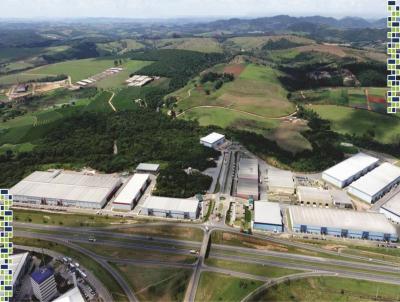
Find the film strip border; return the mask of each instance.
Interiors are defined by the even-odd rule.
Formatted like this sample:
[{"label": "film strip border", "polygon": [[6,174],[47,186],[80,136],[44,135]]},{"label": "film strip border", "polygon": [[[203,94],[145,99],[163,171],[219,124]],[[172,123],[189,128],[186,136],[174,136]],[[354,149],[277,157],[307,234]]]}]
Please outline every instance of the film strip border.
[{"label": "film strip border", "polygon": [[388,40],[389,40],[387,49],[388,53],[388,91],[387,95],[388,105],[388,113],[393,113],[400,112],[400,7],[397,3],[397,0],[388,0]]},{"label": "film strip border", "polygon": [[0,244],[1,242],[0,249],[1,253],[0,254],[0,302],[6,302],[11,301],[13,293],[12,280],[13,275],[12,268],[12,261],[10,258],[13,252],[12,237],[13,239],[13,229],[12,225],[13,213],[11,209],[12,203],[12,196],[10,195],[8,190],[3,190],[3,188],[0,192]]}]

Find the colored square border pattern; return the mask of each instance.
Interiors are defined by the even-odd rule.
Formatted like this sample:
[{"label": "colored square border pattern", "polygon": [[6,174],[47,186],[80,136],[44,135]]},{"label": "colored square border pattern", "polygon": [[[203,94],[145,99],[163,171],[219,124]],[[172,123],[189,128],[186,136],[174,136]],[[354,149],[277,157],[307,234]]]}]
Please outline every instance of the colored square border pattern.
[{"label": "colored square border pattern", "polygon": [[396,4],[398,0],[388,0],[388,45],[387,49],[388,53],[388,92],[387,96],[388,104],[388,113],[396,114],[396,112],[400,112],[399,107],[400,109],[400,25],[399,27],[400,19],[400,6]]},{"label": "colored square border pattern", "polygon": [[12,203],[12,197],[7,189],[1,189],[0,192],[0,241],[1,245],[0,249],[0,302],[10,302],[13,294],[12,281],[13,273],[11,269],[11,261],[10,256],[13,252],[12,237],[13,239],[13,229],[12,225],[13,213],[11,209]]}]

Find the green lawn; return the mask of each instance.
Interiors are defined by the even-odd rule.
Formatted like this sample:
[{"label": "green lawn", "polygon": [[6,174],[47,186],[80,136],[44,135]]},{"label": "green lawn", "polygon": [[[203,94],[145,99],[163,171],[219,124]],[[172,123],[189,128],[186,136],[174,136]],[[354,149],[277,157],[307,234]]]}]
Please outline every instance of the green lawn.
[{"label": "green lawn", "polygon": [[204,301],[228,301],[232,302],[236,301],[240,301],[248,294],[253,291],[257,288],[262,285],[261,281],[250,280],[246,279],[242,279],[222,274],[209,272],[202,272],[201,275],[200,280],[195,299],[195,301],[201,302]]},{"label": "green lawn", "polygon": [[78,262],[93,273],[103,284],[109,290],[115,301],[119,301],[123,302],[128,301],[123,290],[110,274],[104,269],[96,262],[90,258],[66,246],[57,243],[46,241],[39,239],[34,239],[18,237],[14,237],[13,243],[19,245],[23,245],[42,248],[52,250],[61,254],[71,257],[74,261]]},{"label": "green lawn", "polygon": [[372,301],[398,301],[400,296],[400,287],[395,285],[391,285],[366,281],[332,277],[322,277],[318,278],[311,278],[288,282],[273,287],[264,292],[257,297],[252,301],[322,301],[327,302]]},{"label": "green lawn", "polygon": [[309,107],[318,113],[322,118],[330,120],[332,123],[332,129],[340,133],[362,135],[369,130],[375,132],[375,139],[383,143],[394,143],[397,137],[398,140],[400,130],[400,119],[393,116],[380,114],[365,110],[358,110],[346,107],[330,105],[313,105]]},{"label": "green lawn", "polygon": [[167,39],[163,39],[156,41],[156,47],[164,49],[178,49],[195,51],[207,53],[220,53],[223,51],[221,46],[217,40],[213,38],[205,38],[196,37],[192,38],[187,38]]},{"label": "green lawn", "polygon": [[276,278],[284,276],[299,273],[302,271],[292,269],[288,269],[270,266],[264,265],[255,264],[232,261],[217,259],[210,258],[205,261],[207,265],[216,267],[235,271],[240,272],[272,278]]},{"label": "green lawn", "polygon": [[164,268],[160,268],[153,266],[146,265],[140,266],[120,264],[112,264],[118,270],[119,270],[131,286],[135,293],[139,301],[183,301],[187,285],[192,271],[188,269]]},{"label": "green lawn", "polygon": [[98,50],[102,51],[101,50],[115,53],[122,54],[128,51],[141,49],[145,47],[143,44],[136,41],[132,39],[124,39],[120,41],[115,41],[107,43],[99,43],[97,44]]},{"label": "green lawn", "polygon": [[88,111],[101,112],[112,112],[112,109],[109,103],[109,102],[110,97],[111,99],[112,93],[108,91],[104,91],[95,97],[95,99],[88,104],[85,109]]}]

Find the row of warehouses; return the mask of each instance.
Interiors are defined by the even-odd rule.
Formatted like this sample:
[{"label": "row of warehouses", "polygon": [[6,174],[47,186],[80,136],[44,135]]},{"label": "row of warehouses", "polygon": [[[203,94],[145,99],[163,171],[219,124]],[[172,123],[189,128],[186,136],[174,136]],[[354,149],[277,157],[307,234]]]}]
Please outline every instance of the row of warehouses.
[{"label": "row of warehouses", "polygon": [[156,78],[144,75],[133,75],[133,76],[129,78],[126,82],[129,87],[142,87],[151,82]]},{"label": "row of warehouses", "polygon": [[[97,209],[103,209],[110,200],[112,200],[111,209],[117,211],[130,211],[136,206],[151,182],[150,173],[156,174],[159,169],[159,165],[153,164],[141,164],[136,168],[137,173],[132,176],[123,183],[120,177],[113,175],[86,173],[59,170],[45,171],[37,171],[28,176],[10,189],[14,202],[28,204]],[[141,214],[145,215],[169,218],[186,219],[195,219],[199,216],[200,202],[196,199],[181,199],[150,196],[143,202]]]},{"label": "row of warehouses", "polygon": [[82,87],[84,87],[92,85],[98,81],[106,77],[111,76],[120,72],[123,71],[123,68],[118,67],[114,67],[106,70],[101,73],[91,77],[90,78],[81,80],[76,83],[77,84]]},{"label": "row of warehouses", "polygon": [[[363,239],[383,241],[397,241],[398,235],[395,226],[390,223],[383,214],[377,213],[351,211],[340,209],[334,209],[294,206],[288,206],[288,216],[289,226],[293,232],[335,236],[339,237]],[[283,232],[284,228],[283,217],[279,203],[275,203],[266,201],[255,201],[254,206],[254,215],[253,228],[257,230],[275,232]]]}]

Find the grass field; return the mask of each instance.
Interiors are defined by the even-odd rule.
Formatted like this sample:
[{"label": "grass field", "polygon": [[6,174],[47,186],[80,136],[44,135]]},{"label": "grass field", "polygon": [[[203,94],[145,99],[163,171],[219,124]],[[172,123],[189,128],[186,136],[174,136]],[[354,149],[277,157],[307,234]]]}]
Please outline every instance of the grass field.
[{"label": "grass field", "polygon": [[97,245],[80,243],[79,245],[99,255],[107,257],[113,257],[117,259],[136,259],[145,260],[168,261],[178,263],[195,263],[196,257],[185,255],[170,254],[163,252],[149,251],[145,250],[124,248],[119,247],[115,247],[104,245]]},{"label": "grass field", "polygon": [[14,209],[14,220],[18,222],[23,222],[39,224],[60,225],[74,227],[88,226],[93,227],[98,227],[105,226],[109,225],[113,223],[126,223],[127,220],[119,218],[114,218],[105,216],[93,215],[87,215],[71,213],[67,214],[54,213],[39,211],[34,211],[18,209]]},{"label": "grass field", "polygon": [[[71,76],[73,83],[78,81],[100,73],[110,67],[114,67],[114,60],[110,59],[83,59],[81,60],[74,60],[58,63],[43,66],[19,73],[0,77],[0,84],[14,84],[20,82],[51,76],[63,74]],[[104,79],[99,83],[100,87],[105,88],[114,87],[117,83],[119,87],[123,79],[127,79],[130,73],[135,71],[148,64],[148,62],[127,60],[122,65],[126,70],[115,76]]]},{"label": "grass field", "polygon": [[118,54],[122,54],[129,51],[141,49],[145,47],[143,44],[132,39],[122,39],[124,40],[110,42],[108,43],[98,43],[97,46],[98,50],[110,52]]},{"label": "grass field", "polygon": [[220,53],[223,51],[221,46],[218,41],[213,38],[203,38],[197,37],[199,38],[186,38],[166,39],[162,39],[154,41],[156,48],[169,49],[178,49],[195,51],[207,53]]},{"label": "grass field", "polygon": [[298,44],[310,44],[315,43],[314,41],[306,38],[299,37],[299,36],[284,35],[278,36],[270,36],[248,37],[236,37],[227,39],[223,44],[225,48],[239,50],[248,50],[261,49],[269,40],[275,41],[283,38]]},{"label": "grass field", "polygon": [[187,269],[162,268],[146,265],[148,266],[137,266],[131,265],[113,264],[114,267],[118,269],[129,283],[134,291],[139,301],[183,301],[186,288],[192,271]]},{"label": "grass field", "polygon": [[232,261],[223,260],[219,259],[210,258],[205,261],[207,265],[225,269],[256,275],[262,276],[270,278],[276,278],[284,276],[299,273],[302,271],[296,270],[288,269],[263,265],[247,263]]},{"label": "grass field", "polygon": [[383,143],[394,143],[399,138],[400,130],[400,118],[392,116],[377,113],[365,110],[359,110],[346,107],[330,105],[313,105],[309,107],[318,113],[322,118],[330,120],[332,123],[332,130],[342,133],[361,135],[365,134],[368,130],[375,132],[375,139]]},{"label": "grass field", "polygon": [[228,301],[232,302],[236,301],[240,301],[248,294],[253,291],[258,287],[262,285],[262,281],[257,281],[237,278],[222,274],[209,272],[202,272],[201,275],[198,289],[196,294],[195,301],[201,302],[202,301]]},{"label": "grass field", "polygon": [[24,245],[32,247],[38,247],[55,251],[66,256],[72,257],[74,261],[78,262],[93,273],[103,284],[110,292],[113,297],[115,301],[119,301],[123,302],[128,301],[123,290],[110,274],[104,269],[96,262],[90,258],[66,246],[56,243],[42,240],[38,239],[32,239],[28,238],[14,237],[13,243],[17,245]]},{"label": "grass field", "polygon": [[365,281],[332,277],[321,277],[319,278],[311,278],[299,280],[281,284],[273,287],[256,297],[253,301],[322,301],[326,302],[369,301],[398,301],[400,294],[400,286]]}]

